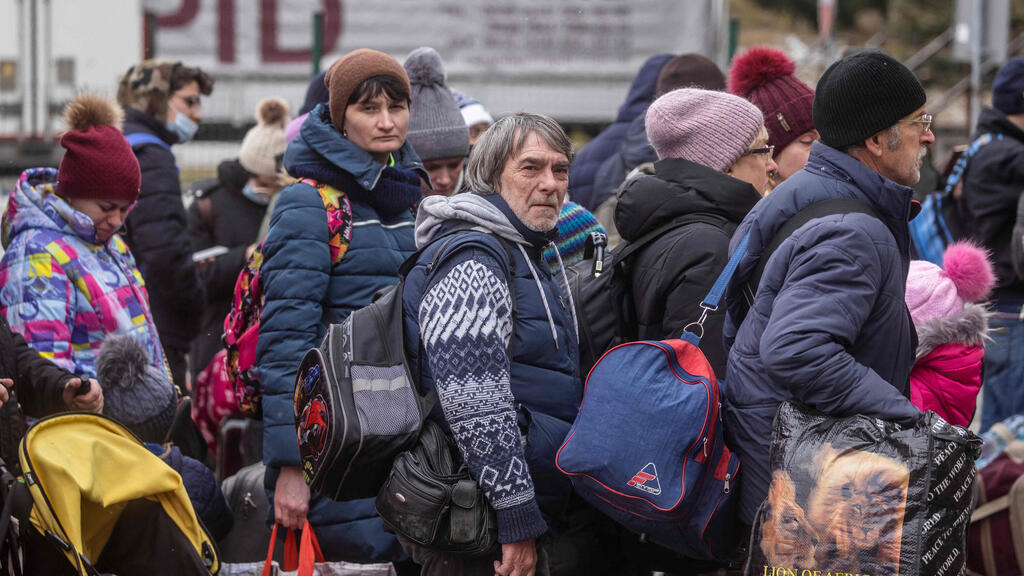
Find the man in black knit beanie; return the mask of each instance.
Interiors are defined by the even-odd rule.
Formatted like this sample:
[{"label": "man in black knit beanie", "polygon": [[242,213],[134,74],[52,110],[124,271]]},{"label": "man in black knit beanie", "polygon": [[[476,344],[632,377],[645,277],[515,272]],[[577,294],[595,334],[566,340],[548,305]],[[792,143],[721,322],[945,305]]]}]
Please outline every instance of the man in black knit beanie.
[{"label": "man in black knit beanie", "polygon": [[[910,255],[908,221],[915,213],[912,196],[927,145],[934,142],[924,89],[910,70],[882,51],[863,51],[840,60],[829,67],[816,86],[812,115],[821,140],[813,144],[806,167],[781,183],[748,214],[731,239],[731,253],[749,232],[749,243],[727,293],[727,315],[724,337],[728,351],[725,430],[730,447],[742,457],[744,471],[740,478],[740,516],[747,525],[752,524],[756,510],[767,495],[772,474],[769,457],[772,422],[781,403],[790,400],[809,405],[826,414],[840,416],[859,414],[912,426],[921,414],[909,401],[905,391],[917,344],[904,298]],[[846,206],[813,216],[780,243],[770,257],[763,252],[786,222],[808,207],[837,199],[857,201],[856,209]],[[749,281],[762,256],[768,259],[759,283]]]}]

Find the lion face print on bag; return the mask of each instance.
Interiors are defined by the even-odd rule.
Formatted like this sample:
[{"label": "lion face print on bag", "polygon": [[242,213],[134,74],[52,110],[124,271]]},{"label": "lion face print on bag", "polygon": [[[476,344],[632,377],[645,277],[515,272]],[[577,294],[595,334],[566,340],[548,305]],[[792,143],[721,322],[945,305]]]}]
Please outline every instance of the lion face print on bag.
[{"label": "lion face print on bag", "polygon": [[859,450],[836,451],[830,444],[820,450],[815,461],[818,481],[808,500],[807,517],[816,532],[818,541],[815,556],[817,565],[834,565],[839,560],[847,571],[857,571],[859,567],[890,567],[893,573],[897,573],[900,561],[900,549],[906,500],[910,476],[905,465],[889,457]]},{"label": "lion face print on bag", "polygon": [[815,556],[816,531],[807,519],[804,510],[796,500],[796,492],[792,479],[785,471],[777,470],[773,474],[768,496],[765,505],[768,518],[763,525],[762,532],[761,549],[767,559],[775,566],[794,566],[813,565]]},{"label": "lion face print on bag", "polygon": [[982,440],[965,428],[952,425],[933,412],[925,412],[913,428],[862,415],[834,417],[792,402],[782,403],[774,421],[770,456],[772,473],[767,492],[754,520],[745,576],[956,576],[967,573],[967,536],[971,515],[976,472],[973,462],[981,453]]}]

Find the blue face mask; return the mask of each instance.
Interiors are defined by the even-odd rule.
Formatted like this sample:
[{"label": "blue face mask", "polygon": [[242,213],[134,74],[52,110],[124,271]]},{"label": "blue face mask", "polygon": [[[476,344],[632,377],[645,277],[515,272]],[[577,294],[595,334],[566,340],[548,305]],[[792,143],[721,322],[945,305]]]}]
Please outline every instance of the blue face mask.
[{"label": "blue face mask", "polygon": [[178,112],[174,122],[167,122],[166,128],[178,136],[179,143],[184,143],[190,141],[195,135],[198,130],[198,124],[184,114]]},{"label": "blue face mask", "polygon": [[242,194],[248,199],[258,205],[268,205],[270,201],[270,196],[264,193],[258,192],[256,191],[251,183],[247,183],[242,190]]}]

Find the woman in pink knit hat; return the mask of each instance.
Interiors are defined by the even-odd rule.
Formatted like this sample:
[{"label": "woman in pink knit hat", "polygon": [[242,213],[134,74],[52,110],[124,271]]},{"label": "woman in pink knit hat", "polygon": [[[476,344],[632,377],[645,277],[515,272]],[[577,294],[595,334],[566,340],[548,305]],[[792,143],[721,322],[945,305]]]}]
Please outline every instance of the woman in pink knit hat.
[{"label": "woman in pink knit hat", "polygon": [[989,312],[979,302],[985,298],[993,287],[995,278],[991,262],[986,251],[968,242],[959,242],[948,247],[944,255],[942,268],[926,261],[915,260],[911,262],[907,282],[906,301],[918,335],[916,361],[910,376],[911,402],[920,409],[934,411],[952,424],[966,426],[971,422],[982,382],[983,343],[987,337]]}]

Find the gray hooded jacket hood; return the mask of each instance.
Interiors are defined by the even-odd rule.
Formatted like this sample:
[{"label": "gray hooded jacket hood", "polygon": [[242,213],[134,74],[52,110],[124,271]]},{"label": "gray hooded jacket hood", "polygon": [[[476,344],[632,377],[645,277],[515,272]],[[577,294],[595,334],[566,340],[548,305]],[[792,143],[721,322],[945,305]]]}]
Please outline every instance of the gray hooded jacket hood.
[{"label": "gray hooded jacket hood", "polygon": [[[478,194],[463,193],[452,196],[429,196],[423,199],[418,208],[415,229],[415,240],[417,248],[421,249],[440,235],[453,229],[449,222],[456,221],[456,228],[473,229],[492,234],[515,244],[527,262],[546,311],[554,342],[558,346],[555,324],[550,307],[534,264],[525,249],[530,243],[499,208]],[[578,322],[575,307],[564,265],[556,248],[555,252],[557,256],[561,273],[561,289],[568,299],[575,331],[578,337]]]},{"label": "gray hooded jacket hood", "polygon": [[505,239],[516,244],[528,244],[528,242],[499,209],[478,194],[464,193],[451,196],[428,196],[423,199],[418,208],[415,229],[415,239],[417,248],[422,248],[438,236],[442,229],[447,229],[446,222],[454,220],[465,224],[466,229],[477,228]]}]

